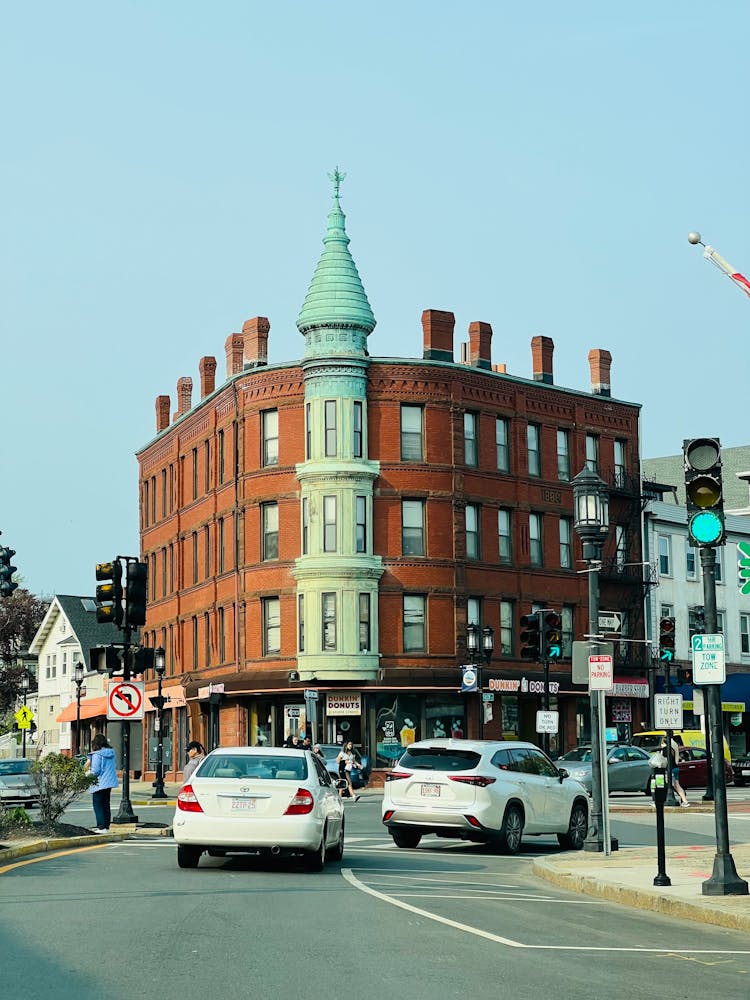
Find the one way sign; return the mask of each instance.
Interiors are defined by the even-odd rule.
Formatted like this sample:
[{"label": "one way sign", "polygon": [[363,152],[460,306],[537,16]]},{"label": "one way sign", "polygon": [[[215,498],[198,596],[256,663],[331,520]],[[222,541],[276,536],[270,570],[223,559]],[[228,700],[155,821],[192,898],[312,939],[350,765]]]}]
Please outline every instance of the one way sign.
[{"label": "one way sign", "polygon": [[601,611],[598,617],[598,627],[601,632],[610,633],[620,633],[622,625],[622,617],[620,613],[608,611]]}]

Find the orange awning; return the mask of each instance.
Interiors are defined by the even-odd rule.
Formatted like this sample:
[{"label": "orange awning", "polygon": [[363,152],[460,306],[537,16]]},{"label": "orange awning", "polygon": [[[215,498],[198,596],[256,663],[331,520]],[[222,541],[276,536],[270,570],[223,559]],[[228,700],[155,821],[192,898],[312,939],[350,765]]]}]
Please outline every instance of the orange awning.
[{"label": "orange awning", "polygon": [[[80,719],[86,719],[107,715],[107,696],[97,698],[82,699],[80,703]],[[77,703],[74,701],[64,708],[56,718],[57,722],[66,722],[75,721],[77,717]]]}]

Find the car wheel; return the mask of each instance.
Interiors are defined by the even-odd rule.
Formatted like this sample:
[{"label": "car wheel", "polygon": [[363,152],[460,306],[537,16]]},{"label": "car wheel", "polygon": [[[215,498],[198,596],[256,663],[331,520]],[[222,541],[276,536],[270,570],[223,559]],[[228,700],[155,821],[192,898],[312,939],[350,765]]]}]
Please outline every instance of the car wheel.
[{"label": "car wheel", "polygon": [[521,845],[524,822],[520,807],[513,805],[507,807],[497,842],[499,849],[504,853],[513,855],[518,853]]},{"label": "car wheel", "polygon": [[401,829],[399,830],[392,830],[391,833],[395,845],[400,848],[411,849],[415,848],[419,845],[422,836],[420,832],[410,829]]},{"label": "car wheel", "polygon": [[179,868],[197,868],[202,851],[199,846],[177,844],[177,860]]},{"label": "car wheel", "polygon": [[566,833],[557,835],[560,846],[567,850],[578,850],[582,849],[588,830],[588,814],[586,809],[580,802],[573,805],[568,830]]},{"label": "car wheel", "polygon": [[326,851],[326,860],[337,861],[342,861],[344,850],[344,838],[345,836],[344,821],[342,820],[339,837],[335,845]]},{"label": "car wheel", "polygon": [[307,852],[305,856],[305,867],[310,872],[321,872],[324,868],[326,857],[326,829],[324,829],[321,839],[320,845],[317,849]]}]

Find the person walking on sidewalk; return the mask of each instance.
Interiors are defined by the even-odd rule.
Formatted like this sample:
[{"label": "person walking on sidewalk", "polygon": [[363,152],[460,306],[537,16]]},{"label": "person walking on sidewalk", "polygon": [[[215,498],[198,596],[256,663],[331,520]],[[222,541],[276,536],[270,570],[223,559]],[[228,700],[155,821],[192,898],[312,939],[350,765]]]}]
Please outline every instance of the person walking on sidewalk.
[{"label": "person walking on sidewalk", "polygon": [[119,783],[117,775],[114,749],[108,743],[103,734],[97,734],[92,740],[92,750],[88,757],[87,770],[93,775],[97,776],[97,782],[89,788],[92,793],[92,803],[97,825],[93,832],[97,833],[108,832],[111,822],[111,812],[110,801],[112,788],[118,787]]},{"label": "person walking on sidewalk", "polygon": [[[688,808],[689,804],[686,794],[679,781],[679,762],[681,755],[681,747],[673,738],[670,743],[672,755],[671,782],[673,788],[680,801],[680,806]],[[666,740],[661,743],[661,751],[666,754]]]}]

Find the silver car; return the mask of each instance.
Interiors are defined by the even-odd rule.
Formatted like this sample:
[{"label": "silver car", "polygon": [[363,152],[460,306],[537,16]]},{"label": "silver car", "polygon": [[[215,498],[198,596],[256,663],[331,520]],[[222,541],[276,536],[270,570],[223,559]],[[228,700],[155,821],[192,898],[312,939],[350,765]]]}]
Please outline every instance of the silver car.
[{"label": "silver car", "polygon": [[583,846],[588,826],[588,797],[583,786],[558,767],[535,745],[521,742],[498,742],[452,739],[433,739],[413,743],[385,778],[382,819],[398,848],[416,848],[425,834],[493,844],[506,853],[515,854],[520,848],[523,835],[556,835],[561,847],[577,850]]},{"label": "silver car", "polygon": [[27,758],[0,760],[0,804],[5,806],[18,805],[29,807],[37,806],[39,802],[39,789],[31,772],[32,760]]},{"label": "silver car", "polygon": [[180,868],[196,868],[204,851],[214,857],[237,853],[249,853],[302,858],[310,871],[321,871],[326,860],[342,860],[344,845],[344,805],[324,764],[308,750],[294,748],[222,747],[209,753],[178,794],[172,832],[177,845],[177,861]]},{"label": "silver car", "polygon": [[[650,795],[649,784],[653,772],[650,763],[650,754],[636,746],[624,745],[611,747],[607,750],[607,772],[610,792],[642,792]],[[567,769],[570,775],[582,784],[590,795],[592,788],[592,755],[591,746],[581,745],[568,752],[559,758],[559,762]]]}]

